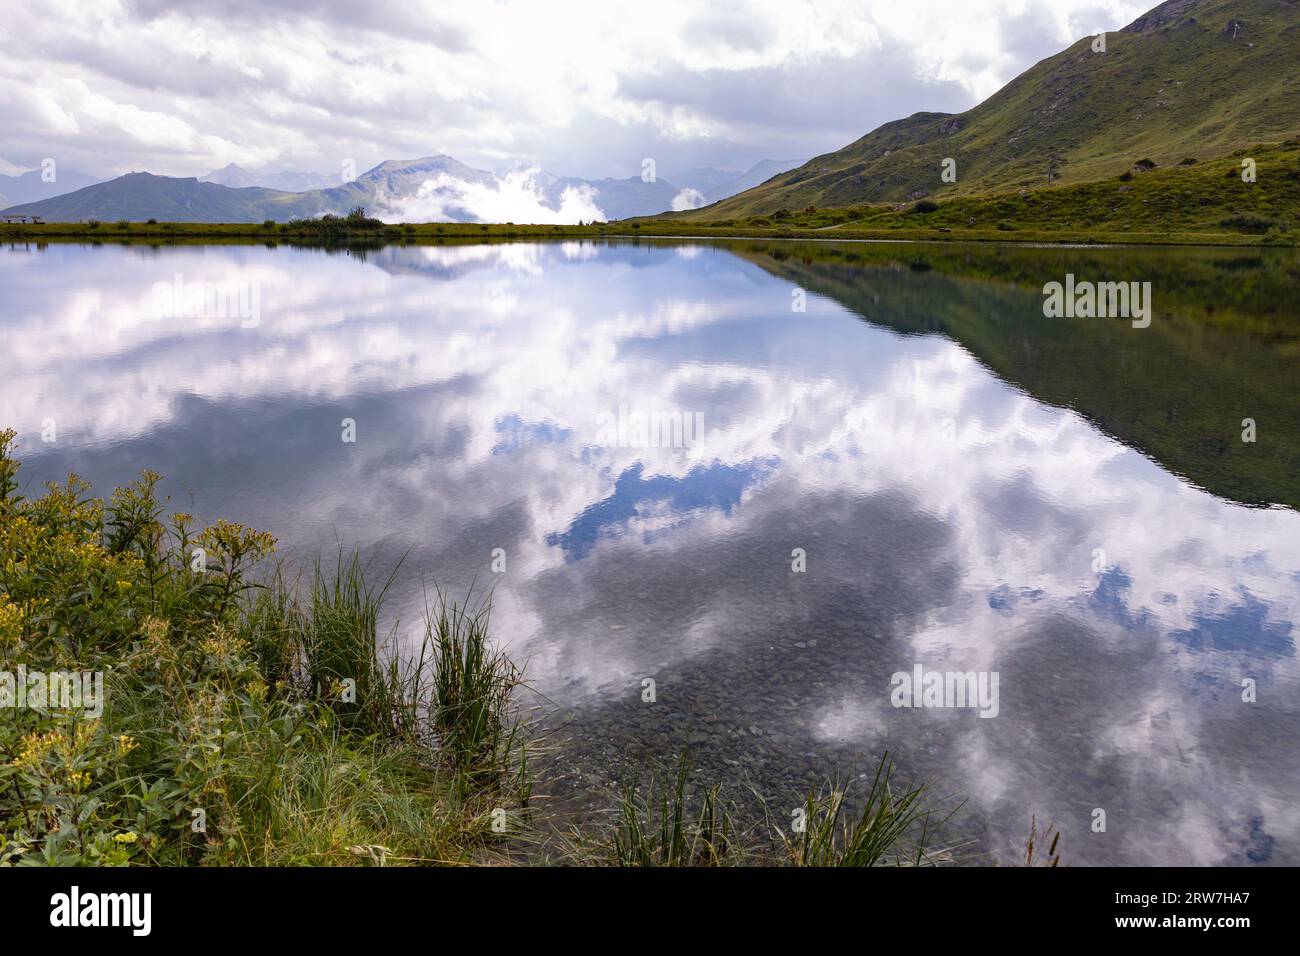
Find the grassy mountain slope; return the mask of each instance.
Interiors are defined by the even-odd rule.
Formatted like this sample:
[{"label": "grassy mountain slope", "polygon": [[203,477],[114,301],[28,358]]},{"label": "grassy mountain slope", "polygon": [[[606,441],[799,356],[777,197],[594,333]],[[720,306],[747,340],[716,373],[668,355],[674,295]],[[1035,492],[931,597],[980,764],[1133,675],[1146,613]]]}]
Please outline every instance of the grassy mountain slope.
[{"label": "grassy mountain slope", "polygon": [[[1140,158],[1171,166],[1187,157],[1205,159],[1257,142],[1280,141],[1300,132],[1300,87],[1295,86],[1295,63],[1300,60],[1300,0],[1169,0],[1121,31],[1106,34],[1106,52],[1093,52],[1093,38],[1085,38],[1031,68],[983,103],[962,114],[922,113],[886,124],[839,151],[821,156],[761,186],[680,218],[725,219],[828,206],[1005,191],[1046,185],[1054,157],[1054,182],[1075,183],[1119,175]],[[957,161],[957,183],[941,181],[942,162],[949,156]]]},{"label": "grassy mountain slope", "polygon": [[[932,237],[963,238],[992,233],[1009,239],[1032,233],[1081,240],[1103,238],[1110,241],[1163,234],[1210,243],[1254,235],[1267,242],[1292,243],[1300,240],[1300,137],[1279,145],[1257,144],[1205,162],[1123,174],[1103,180],[1017,192],[960,196],[935,202],[850,206],[711,221],[716,225],[755,230],[781,227],[792,230],[815,230],[827,238],[852,237],[868,232],[879,237],[915,237],[918,230],[926,230]],[[705,224],[688,221],[686,212],[649,220],[656,225],[679,225],[684,229]],[[1242,162],[1249,158],[1255,163],[1255,182],[1244,182]]]},{"label": "grassy mountain slope", "polygon": [[706,198],[711,202],[727,198],[760,185],[772,177],[803,165],[805,160],[779,160],[765,159],[756,163],[742,173],[723,182],[705,191]]}]

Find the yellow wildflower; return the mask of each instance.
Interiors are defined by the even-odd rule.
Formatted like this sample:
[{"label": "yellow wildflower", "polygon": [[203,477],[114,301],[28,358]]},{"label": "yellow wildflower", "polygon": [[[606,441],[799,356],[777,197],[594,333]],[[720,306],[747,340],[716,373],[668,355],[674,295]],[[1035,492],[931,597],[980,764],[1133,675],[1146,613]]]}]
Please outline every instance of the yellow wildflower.
[{"label": "yellow wildflower", "polygon": [[21,739],[21,747],[19,755],[11,761],[11,766],[19,769],[32,768],[40,764],[48,755],[56,750],[63,742],[63,736],[55,730],[44,734],[34,733],[26,735]]}]

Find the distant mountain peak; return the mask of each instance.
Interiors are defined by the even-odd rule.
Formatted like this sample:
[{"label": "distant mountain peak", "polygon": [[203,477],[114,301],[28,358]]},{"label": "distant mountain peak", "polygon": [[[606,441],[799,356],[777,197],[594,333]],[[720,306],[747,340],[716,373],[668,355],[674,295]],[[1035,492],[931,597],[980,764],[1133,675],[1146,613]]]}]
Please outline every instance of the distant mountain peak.
[{"label": "distant mountain peak", "polygon": [[29,203],[67,194],[99,182],[98,178],[75,170],[60,167],[57,171],[55,181],[47,182],[41,169],[28,170],[12,176],[0,174],[0,209],[13,205]]},{"label": "distant mountain peak", "polygon": [[255,187],[290,192],[302,192],[334,186],[339,183],[339,177],[311,172],[266,170],[260,171],[246,169],[233,161],[198,178],[200,182],[211,183],[232,188],[244,188]]},{"label": "distant mountain peak", "polygon": [[454,165],[459,166],[465,165],[451,156],[446,154],[435,155],[408,159],[396,159],[382,161],[371,169],[407,169],[436,168]]}]

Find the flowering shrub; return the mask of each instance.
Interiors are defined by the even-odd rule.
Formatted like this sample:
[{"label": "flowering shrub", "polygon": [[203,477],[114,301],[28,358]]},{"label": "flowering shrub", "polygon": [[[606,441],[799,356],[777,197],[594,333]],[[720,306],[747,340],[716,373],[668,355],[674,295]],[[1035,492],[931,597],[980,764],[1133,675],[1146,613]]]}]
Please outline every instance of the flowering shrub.
[{"label": "flowering shrub", "polygon": [[[356,846],[381,846],[385,862],[462,860],[481,835],[483,808],[450,781],[420,733],[397,724],[390,712],[418,710],[375,653],[375,607],[367,607],[354,626],[334,629],[358,651],[343,656],[370,670],[354,674],[354,687],[381,689],[354,703],[340,703],[337,681],[313,683],[311,653],[322,627],[312,614],[339,613],[338,599],[322,591],[304,613],[274,575],[269,585],[255,581],[253,571],[275,550],[272,536],[226,520],[195,529],[193,516],[178,512],[165,521],[152,471],[101,502],[76,475],[31,500],[19,494],[12,430],[0,431],[0,865],[359,863]],[[58,675],[102,676],[103,698],[93,709],[69,696]]]}]

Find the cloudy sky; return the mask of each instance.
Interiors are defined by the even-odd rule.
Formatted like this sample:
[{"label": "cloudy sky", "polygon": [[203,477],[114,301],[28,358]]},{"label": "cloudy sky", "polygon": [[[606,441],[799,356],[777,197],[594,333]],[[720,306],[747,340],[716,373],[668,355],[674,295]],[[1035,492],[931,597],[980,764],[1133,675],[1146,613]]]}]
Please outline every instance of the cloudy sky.
[{"label": "cloudy sky", "polygon": [[971,107],[1038,60],[1083,36],[1124,26],[1156,0],[757,0],[743,3],[662,0],[613,0],[534,3],[496,0],[192,0],[179,12],[162,0],[3,0],[0,43],[0,172],[13,173],[53,156],[62,166],[105,177],[139,169],[170,175],[198,175],[231,162],[253,169],[300,169],[333,174],[350,160],[359,171],[383,160],[446,153],[485,169],[522,161],[564,176],[635,176],[644,157],[654,157],[662,177],[688,165],[742,168],[762,158],[805,158],[843,146],[881,123],[919,110],[960,111]]}]

